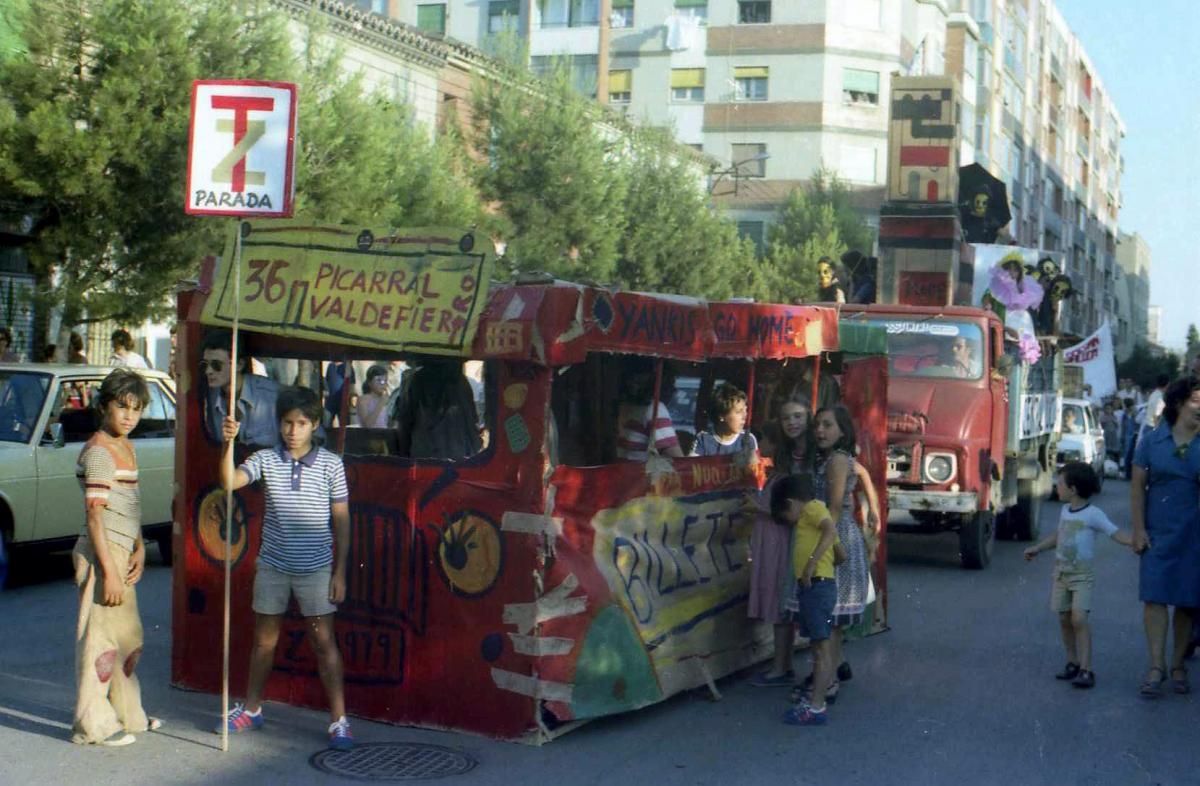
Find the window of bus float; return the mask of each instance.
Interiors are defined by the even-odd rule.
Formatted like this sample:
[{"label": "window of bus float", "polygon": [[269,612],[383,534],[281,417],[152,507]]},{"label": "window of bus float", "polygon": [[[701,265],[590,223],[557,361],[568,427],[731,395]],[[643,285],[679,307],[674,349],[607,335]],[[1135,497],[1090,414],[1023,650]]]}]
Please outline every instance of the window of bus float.
[{"label": "window of bus float", "polygon": [[326,448],[348,457],[391,457],[438,463],[467,460],[488,450],[492,431],[490,422],[497,363],[411,354],[369,359],[344,353],[341,357],[252,356],[249,373],[270,380],[275,389],[290,386],[304,387],[317,392],[323,407],[316,439]]},{"label": "window of bus float", "polygon": [[[599,466],[624,461],[646,461],[651,444],[659,454],[673,459],[692,456],[698,434],[712,428],[709,407],[715,388],[726,383],[746,393],[752,378],[750,363],[743,360],[713,361],[702,363],[627,354],[593,353],[582,363],[558,369],[551,389],[551,406],[556,445],[555,463],[576,467]],[[747,410],[753,410],[753,403],[747,399]]]}]

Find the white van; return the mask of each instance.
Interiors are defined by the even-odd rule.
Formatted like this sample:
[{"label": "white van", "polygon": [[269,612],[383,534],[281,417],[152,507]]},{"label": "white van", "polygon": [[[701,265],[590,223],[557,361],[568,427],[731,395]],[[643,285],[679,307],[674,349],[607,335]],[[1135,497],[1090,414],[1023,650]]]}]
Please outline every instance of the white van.
[{"label": "white van", "polygon": [[1056,464],[1058,469],[1068,462],[1080,461],[1090,464],[1096,472],[1102,485],[1104,478],[1104,464],[1106,457],[1106,448],[1104,435],[1094,406],[1087,399],[1073,398],[1065,398],[1061,400],[1056,428],[1059,433],[1057,460]]}]

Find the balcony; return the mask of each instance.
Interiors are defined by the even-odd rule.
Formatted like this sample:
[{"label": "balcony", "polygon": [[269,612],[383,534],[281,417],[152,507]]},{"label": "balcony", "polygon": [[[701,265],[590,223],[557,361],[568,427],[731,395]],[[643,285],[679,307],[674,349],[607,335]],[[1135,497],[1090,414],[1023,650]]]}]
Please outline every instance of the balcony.
[{"label": "balcony", "polygon": [[1012,74],[1020,80],[1024,78],[1024,73],[1023,64],[1015,51],[1012,48],[1005,46],[1003,55],[1004,67]]},{"label": "balcony", "polygon": [[1002,112],[1001,118],[1002,128],[1014,139],[1021,139],[1022,126],[1016,115],[1015,115],[1006,108]]},{"label": "balcony", "polygon": [[1050,126],[1056,129],[1060,129],[1061,116],[1061,112],[1056,106],[1051,106],[1048,110],[1047,120]]},{"label": "balcony", "polygon": [[1087,138],[1082,136],[1077,138],[1077,153],[1082,159],[1087,160],[1090,156],[1090,149]]},{"label": "balcony", "polygon": [[1050,74],[1060,85],[1065,84],[1065,76],[1061,62],[1056,55],[1051,54],[1050,59]]},{"label": "balcony", "polygon": [[995,32],[993,27],[990,23],[984,22],[980,22],[978,26],[980,31],[980,40],[983,45],[989,48],[994,48]]}]

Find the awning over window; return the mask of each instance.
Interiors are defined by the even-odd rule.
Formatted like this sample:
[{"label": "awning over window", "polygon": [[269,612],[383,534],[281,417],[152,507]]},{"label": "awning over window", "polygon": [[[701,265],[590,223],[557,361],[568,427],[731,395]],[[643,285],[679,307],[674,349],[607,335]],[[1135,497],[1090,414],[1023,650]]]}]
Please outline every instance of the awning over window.
[{"label": "awning over window", "polygon": [[843,70],[843,89],[849,91],[879,94],[879,72],[847,68]]},{"label": "awning over window", "polygon": [[747,67],[734,67],[734,79],[755,78],[767,78],[769,70],[767,66],[751,66]]},{"label": "awning over window", "polygon": [[696,69],[673,69],[671,73],[671,88],[692,88],[704,86],[705,73],[705,69],[698,68]]},{"label": "awning over window", "polygon": [[679,7],[704,7],[708,5],[708,0],[675,0],[674,6]]},{"label": "awning over window", "polygon": [[624,93],[631,92],[632,84],[632,70],[615,70],[609,72],[609,79],[608,88],[610,93]]}]

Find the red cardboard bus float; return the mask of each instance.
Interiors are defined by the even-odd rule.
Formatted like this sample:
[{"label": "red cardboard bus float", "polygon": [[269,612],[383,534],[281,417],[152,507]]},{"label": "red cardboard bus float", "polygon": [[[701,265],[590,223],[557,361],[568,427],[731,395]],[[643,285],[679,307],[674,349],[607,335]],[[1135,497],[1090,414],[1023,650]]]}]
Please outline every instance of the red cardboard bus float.
[{"label": "red cardboard bus float", "polygon": [[[656,393],[672,410],[680,434],[703,427],[706,392],[723,379],[751,392],[752,424],[765,424],[772,392],[803,377],[817,391],[822,365],[837,373],[859,424],[865,460],[882,490],[886,442],[886,361],[880,356],[839,354],[835,309],[702,301],[547,281],[487,287],[492,260],[459,230],[378,232],[257,222],[244,226],[241,323],[248,354],[273,365],[284,358],[314,361],[403,360],[421,368],[470,359],[483,361],[483,434],[476,453],[456,459],[411,457],[416,444],[391,429],[326,427],[326,444],[342,453],[350,486],[351,540],[347,597],[336,615],[349,710],[357,716],[395,723],[468,731],[498,738],[541,743],[580,720],[640,708],[736,671],[767,656],[771,631],[746,619],[748,541],[754,518],[745,497],[759,488],[763,466],[748,455],[669,459],[654,453],[646,463],[615,460],[621,370],[636,361],[655,369]],[[210,267],[200,286],[179,295],[180,431],[177,437],[176,564],[174,579],[172,679],[177,687],[219,691],[224,497],[215,483],[219,447],[206,428],[204,379],[196,376],[204,333],[231,324],[232,274]],[[235,494],[231,682],[235,696],[243,689],[252,627],[250,600],[263,505],[260,491],[252,486]],[[268,690],[268,699],[317,708],[325,702],[302,620],[294,608],[288,613]],[[420,371],[411,370],[396,411],[415,400]],[[882,623],[883,565],[876,574]],[[676,377],[674,394],[659,381]]]}]

